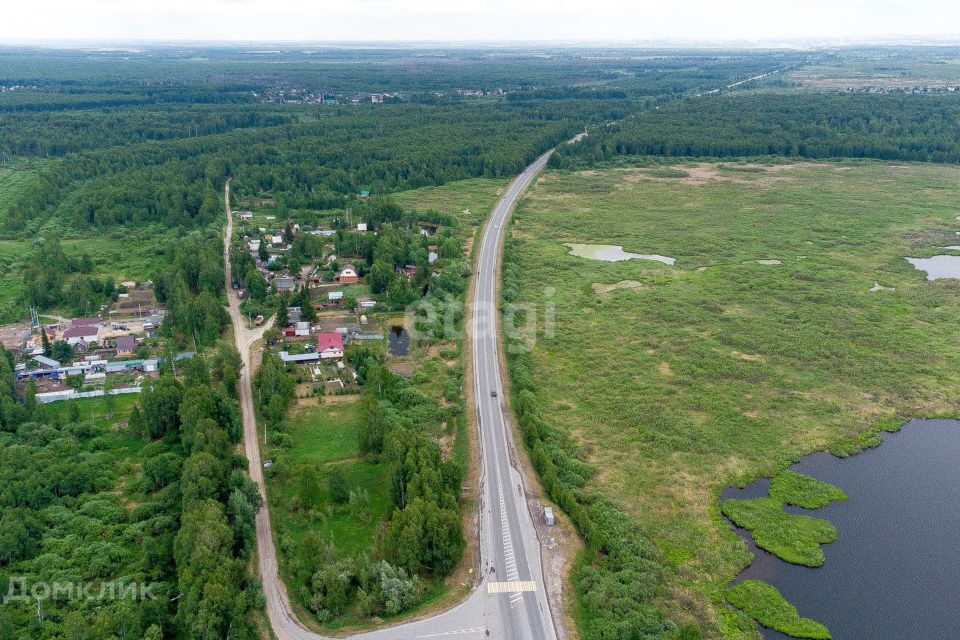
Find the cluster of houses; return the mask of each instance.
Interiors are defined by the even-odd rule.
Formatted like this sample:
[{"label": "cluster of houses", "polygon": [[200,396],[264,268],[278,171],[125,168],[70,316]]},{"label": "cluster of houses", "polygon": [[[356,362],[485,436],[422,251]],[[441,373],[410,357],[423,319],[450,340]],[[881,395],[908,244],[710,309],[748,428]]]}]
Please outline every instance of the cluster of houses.
[{"label": "cluster of houses", "polygon": [[[76,351],[83,353],[95,345],[114,349],[116,356],[120,358],[133,355],[137,347],[137,339],[131,335],[117,335],[127,327],[117,322],[105,323],[97,316],[71,319],[69,326],[61,331],[58,327],[47,326],[42,329],[47,335],[47,339],[51,342],[58,340],[65,342]],[[163,310],[149,309],[153,315],[146,318],[143,322],[143,328],[148,338],[152,338],[163,319]],[[36,348],[31,355],[37,352]]]},{"label": "cluster of houses", "polygon": [[862,86],[860,87],[847,87],[839,91],[842,93],[858,93],[881,94],[941,94],[954,93],[960,90],[957,86],[899,86],[895,87],[887,86]]},{"label": "cluster of houses", "polygon": [[[159,360],[155,358],[136,357],[140,344],[138,338],[130,332],[142,330],[148,338],[153,335],[163,319],[163,310],[147,309],[152,315],[135,314],[133,321],[105,321],[96,315],[71,319],[65,327],[59,323],[40,327],[47,340],[39,332],[21,344],[22,361],[15,365],[15,377],[18,382],[33,381],[38,385],[37,401],[49,402],[77,397],[90,397],[104,394],[103,389],[97,389],[111,374],[132,374],[121,378],[109,393],[134,393],[140,390],[136,381],[143,375],[157,375]],[[65,342],[77,355],[77,361],[63,363],[44,354],[46,343]],[[69,380],[82,375],[83,385],[94,390],[80,392],[69,387]],[[179,354],[178,360],[193,354]],[[135,327],[127,328],[131,323],[135,323]]]},{"label": "cluster of houses", "polygon": [[65,364],[42,355],[35,355],[30,357],[30,363],[36,363],[36,368],[28,368],[28,363],[21,363],[16,366],[16,376],[18,380],[34,379],[32,380],[53,379],[65,380],[68,376],[79,375],[101,374],[132,372],[143,372],[147,373],[157,371],[159,367],[159,359],[138,359],[114,361],[103,360],[100,356],[86,356],[83,360]]}]

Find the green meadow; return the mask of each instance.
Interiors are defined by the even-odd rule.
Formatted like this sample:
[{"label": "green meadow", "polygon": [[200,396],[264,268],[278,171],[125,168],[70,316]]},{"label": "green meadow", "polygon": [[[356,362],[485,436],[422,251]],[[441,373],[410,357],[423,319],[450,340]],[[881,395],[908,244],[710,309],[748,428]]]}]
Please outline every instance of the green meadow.
[{"label": "green meadow", "polygon": [[489,215],[501,192],[510,180],[499,179],[478,178],[452,182],[445,185],[424,187],[391,194],[390,198],[405,209],[428,210],[435,210],[454,217],[474,226],[483,223]]},{"label": "green meadow", "polygon": [[[698,623],[709,638],[756,638],[756,628],[725,603],[724,589],[751,558],[720,510],[719,491],[725,486],[776,473],[805,453],[826,449],[849,452],[871,441],[869,433],[906,417],[960,414],[956,390],[960,380],[960,281],[928,281],[903,256],[929,257],[960,241],[960,167],[849,161],[834,163],[685,163],[668,170],[638,167],[545,173],[532,187],[515,213],[509,265],[519,288],[514,300],[555,307],[555,329],[537,340],[532,352],[534,389],[543,417],[570,435],[597,470],[586,486],[618,502],[655,541],[666,577],[659,603],[677,624]],[[624,251],[674,257],[674,266],[650,260],[606,262],[572,256],[564,243],[622,244]],[[800,504],[839,498],[824,487],[786,476],[775,489]],[[831,532],[807,522],[809,539],[796,554],[810,565]],[[775,521],[765,531],[775,539],[783,522]],[[769,520],[770,510],[739,515]]]},{"label": "green meadow", "polygon": [[[387,516],[389,507],[389,471],[386,465],[366,462],[360,455],[357,435],[363,418],[358,395],[339,401],[298,408],[289,420],[289,445],[275,443],[268,447],[264,459],[273,458],[277,463],[277,471],[267,473],[272,516],[278,545],[287,564],[296,561],[307,533],[313,531],[335,546],[337,554],[352,555],[370,547],[379,524]],[[330,495],[328,477],[335,467],[344,473],[349,490],[367,492],[370,502],[358,516],[348,508],[335,505]],[[295,588],[294,584],[287,582],[289,588]]]},{"label": "green meadow", "polygon": [[[92,258],[94,266],[93,275],[101,278],[112,277],[117,283],[127,280],[142,282],[153,277],[164,260],[164,247],[182,234],[179,230],[154,225],[132,229],[125,228],[79,234],[74,231],[55,231],[62,238],[62,245],[68,256],[77,257],[87,254]],[[33,250],[31,240],[0,240],[0,318],[11,320],[28,316],[26,303],[21,303],[23,290],[23,272],[30,260]]]}]

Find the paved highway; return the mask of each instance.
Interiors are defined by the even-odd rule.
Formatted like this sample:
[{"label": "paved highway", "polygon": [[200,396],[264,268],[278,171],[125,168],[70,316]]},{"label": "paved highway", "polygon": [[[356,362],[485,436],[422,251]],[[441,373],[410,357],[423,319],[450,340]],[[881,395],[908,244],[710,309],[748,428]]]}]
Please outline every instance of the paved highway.
[{"label": "paved highway", "polygon": [[[471,596],[454,608],[432,617],[353,636],[359,640],[422,640],[452,636],[465,639],[489,637],[506,640],[558,640],[544,585],[539,542],[523,488],[520,471],[514,467],[509,456],[511,432],[502,406],[503,390],[499,365],[498,262],[506,224],[516,200],[549,159],[550,152],[541,156],[511,183],[494,209],[483,233],[475,266],[470,338],[475,407],[482,454],[482,473],[480,491],[480,574]],[[239,309],[239,301],[231,286],[229,251],[233,225],[228,182],[224,194],[228,218],[224,246],[227,290],[236,343],[245,364],[240,380],[240,396],[244,428],[245,452],[250,464],[250,474],[262,494],[266,496],[252,396],[252,376],[255,360],[252,348],[266,327],[249,330]],[[268,509],[266,503],[256,517],[258,559],[270,624],[278,640],[320,640],[324,637],[305,629],[294,616],[284,584],[279,577]]]}]

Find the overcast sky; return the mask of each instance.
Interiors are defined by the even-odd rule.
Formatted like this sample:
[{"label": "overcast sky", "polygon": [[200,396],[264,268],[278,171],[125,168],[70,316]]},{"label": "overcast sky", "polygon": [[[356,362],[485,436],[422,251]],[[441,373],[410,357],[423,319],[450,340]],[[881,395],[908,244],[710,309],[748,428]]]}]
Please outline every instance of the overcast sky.
[{"label": "overcast sky", "polygon": [[4,0],[0,16],[0,42],[34,39],[135,40],[151,39],[340,41],[347,40],[435,40],[454,41],[477,40],[771,40],[804,38],[855,39],[896,36],[953,35],[960,31],[960,2],[953,0],[463,0]]}]

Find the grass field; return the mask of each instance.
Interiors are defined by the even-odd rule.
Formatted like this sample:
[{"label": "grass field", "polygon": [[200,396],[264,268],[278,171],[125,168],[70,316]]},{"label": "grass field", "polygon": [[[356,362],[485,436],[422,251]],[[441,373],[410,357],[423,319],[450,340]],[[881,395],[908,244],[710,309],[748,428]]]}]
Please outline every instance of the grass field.
[{"label": "grass field", "polygon": [[408,209],[427,210],[435,210],[454,217],[470,225],[477,225],[485,221],[496,202],[500,192],[508,184],[509,180],[480,178],[454,182],[441,186],[434,186],[405,191],[393,194],[390,197],[401,206]]},{"label": "grass field", "polygon": [[[63,236],[62,245],[67,255],[78,257],[87,252],[94,261],[94,275],[101,277],[111,276],[118,283],[126,280],[143,281],[152,278],[164,259],[163,248],[167,242],[179,236],[179,230],[156,226],[151,226],[129,230],[121,229],[79,237],[69,234]],[[0,240],[0,317],[10,320],[28,316],[27,306],[23,305],[15,309],[10,308],[20,299],[23,290],[22,273],[28,262],[33,250],[30,242],[22,240]]]},{"label": "grass field", "polygon": [[786,74],[787,79],[811,88],[834,90],[838,89],[872,87],[896,88],[907,87],[942,87],[955,86],[960,75],[960,60],[946,56],[938,60],[889,57],[880,58],[862,57],[852,57],[839,60],[803,66]]},{"label": "grass field", "polygon": [[44,411],[50,416],[62,415],[64,417],[68,416],[71,403],[75,404],[78,408],[81,420],[93,419],[98,426],[112,426],[122,420],[126,420],[133,405],[140,397],[136,394],[122,394],[113,396],[113,405],[112,416],[108,417],[107,403],[104,397],[92,398],[84,398],[67,401],[54,402],[44,405]]},{"label": "grass field", "polygon": [[[952,280],[928,281],[902,258],[943,253],[937,247],[955,243],[960,226],[960,169],[954,167],[847,162],[834,164],[748,165],[687,164],[675,177],[656,177],[641,168],[544,174],[524,199],[514,218],[512,268],[519,274],[521,301],[556,304],[556,335],[539,338],[533,351],[535,391],[545,417],[572,435],[599,470],[589,485],[619,502],[648,532],[659,548],[668,575],[662,606],[678,624],[697,620],[710,638],[754,637],[724,603],[723,588],[750,559],[746,549],[719,513],[720,488],[774,472],[805,453],[840,445],[896,417],[959,413],[960,283]],[[677,258],[674,267],[648,260],[604,262],[571,256],[564,243],[622,244],[624,251]],[[870,292],[875,283],[897,289]]]},{"label": "grass field", "polygon": [[[290,448],[269,447],[264,459],[273,458],[277,463],[276,470],[268,475],[268,489],[276,534],[283,557],[295,557],[297,545],[307,531],[315,531],[336,545],[338,554],[351,555],[370,547],[377,528],[389,511],[389,474],[386,465],[368,463],[360,458],[357,435],[363,418],[358,397],[323,405],[301,408],[289,420]],[[366,490],[371,497],[366,522],[352,516],[348,508],[336,508],[329,494],[327,478],[334,465],[343,470],[351,491]],[[303,480],[309,472],[315,474],[314,487]],[[292,590],[295,583],[286,582]]]}]

